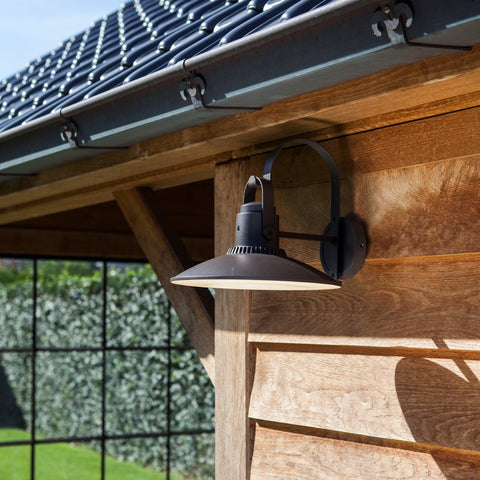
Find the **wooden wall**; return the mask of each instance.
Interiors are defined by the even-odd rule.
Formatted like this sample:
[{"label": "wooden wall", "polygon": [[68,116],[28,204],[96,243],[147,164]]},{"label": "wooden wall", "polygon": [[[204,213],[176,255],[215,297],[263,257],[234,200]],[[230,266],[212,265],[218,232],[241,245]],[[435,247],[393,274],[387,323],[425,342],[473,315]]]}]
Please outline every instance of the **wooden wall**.
[{"label": "wooden wall", "polygon": [[[0,227],[0,255],[33,255],[102,258],[109,258],[123,260],[145,260],[145,255],[116,201],[112,201],[20,221]],[[191,257],[196,261],[203,261],[212,258],[214,245],[213,202],[214,189],[212,179],[155,191],[155,200],[165,213],[185,245]]]},{"label": "wooden wall", "polygon": [[[221,293],[217,301],[217,323],[216,364],[223,366],[224,386],[231,394],[217,393],[217,455],[230,454],[229,465],[246,461],[246,474],[217,470],[217,479],[237,479],[414,480],[471,480],[480,478],[480,159],[480,108],[476,107],[348,135],[322,142],[337,160],[342,176],[342,212],[356,212],[368,228],[369,245],[366,263],[356,278],[345,281],[342,289],[330,292],[256,292],[251,295]],[[281,230],[320,233],[327,222],[329,186],[326,170],[314,154],[304,148],[295,148],[283,153],[276,163],[273,174]],[[260,173],[265,156],[256,156],[216,167],[216,193],[239,192],[249,173]],[[223,248],[232,239],[231,224],[220,226],[238,210],[242,198],[229,198],[216,213],[217,236]],[[318,244],[294,241],[283,241],[288,254],[318,266]],[[231,299],[235,308],[224,308]]]}]

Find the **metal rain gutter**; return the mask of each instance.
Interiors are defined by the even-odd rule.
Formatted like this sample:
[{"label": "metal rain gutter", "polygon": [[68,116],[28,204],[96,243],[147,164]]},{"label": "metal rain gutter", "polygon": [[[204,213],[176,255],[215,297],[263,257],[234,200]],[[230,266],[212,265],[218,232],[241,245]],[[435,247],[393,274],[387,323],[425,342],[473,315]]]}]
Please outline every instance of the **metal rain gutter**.
[{"label": "metal rain gutter", "polygon": [[[137,80],[0,134],[0,174],[35,174],[42,170],[98,154],[100,151],[88,147],[126,147],[150,138],[208,122],[278,101],[444,53],[454,53],[455,50],[408,45],[398,35],[399,28],[390,31],[387,27],[393,25],[394,19],[389,22],[388,8],[380,9],[385,3],[378,0],[338,0],[318,9],[179,63]],[[418,0],[399,4],[395,8],[410,8],[412,16],[408,31],[409,39],[414,42],[469,46],[480,42],[480,1]],[[203,93],[196,101],[185,100],[185,80],[191,79],[193,72],[201,75]],[[68,121],[73,121],[78,128],[76,141],[68,143],[60,133]],[[380,27],[380,36],[374,35],[374,24]],[[0,175],[0,181],[12,178]]]}]

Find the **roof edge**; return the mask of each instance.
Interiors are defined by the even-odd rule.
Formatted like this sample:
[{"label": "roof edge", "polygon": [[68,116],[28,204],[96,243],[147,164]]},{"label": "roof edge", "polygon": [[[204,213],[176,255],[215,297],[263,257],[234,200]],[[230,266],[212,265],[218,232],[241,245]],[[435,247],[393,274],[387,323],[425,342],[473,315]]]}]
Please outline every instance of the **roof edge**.
[{"label": "roof edge", "polygon": [[181,81],[192,71],[223,62],[241,55],[252,50],[279,40],[293,33],[298,34],[306,29],[312,28],[333,19],[339,19],[362,9],[373,6],[377,7],[383,3],[378,0],[340,0],[335,3],[326,5],[316,10],[302,14],[282,24],[272,26],[225,45],[173,65],[93,97],[76,103],[57,111],[0,133],[0,142],[14,138],[53,123],[56,123],[64,117],[70,117],[83,112],[91,108],[97,108],[112,101],[116,101],[145,89],[149,89],[171,80]]},{"label": "roof edge", "polygon": [[[2,161],[0,171],[29,174],[86,157],[97,155],[100,151],[87,148],[72,148],[60,136],[60,129],[67,119],[73,118],[79,125],[84,145],[99,146],[108,152],[106,145],[131,145],[147,139],[209,122],[224,117],[240,113],[232,104],[244,109],[251,106],[259,107],[295,96],[445,53],[450,51],[393,43],[386,34],[375,36],[372,30],[372,19],[375,13],[385,2],[381,0],[339,0],[288,21],[166,68],[114,89],[0,134],[2,146]],[[480,42],[480,1],[473,5],[471,0],[458,0],[454,5],[448,0],[410,0],[415,13],[414,20],[409,32],[413,40],[425,42]],[[219,104],[223,109],[198,110],[180,97],[180,84],[193,70],[206,75],[208,86],[205,96],[205,104],[212,105]]]}]

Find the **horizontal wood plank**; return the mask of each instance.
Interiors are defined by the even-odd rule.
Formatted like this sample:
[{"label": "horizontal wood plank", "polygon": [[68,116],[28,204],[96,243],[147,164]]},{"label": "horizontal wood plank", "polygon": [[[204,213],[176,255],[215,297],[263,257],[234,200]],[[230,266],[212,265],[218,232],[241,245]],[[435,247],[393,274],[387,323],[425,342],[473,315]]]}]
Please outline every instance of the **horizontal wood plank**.
[{"label": "horizontal wood plank", "polygon": [[[94,159],[85,159],[76,163],[43,172],[34,177],[34,183],[28,187],[24,184],[31,177],[1,184],[0,189],[5,188],[4,194],[0,196],[0,203],[4,208],[0,207],[0,224],[6,224],[85,207],[93,206],[114,200],[113,193],[119,189],[155,184],[158,188],[167,189],[207,179],[211,180],[213,176],[213,162],[225,160],[230,157],[219,155],[214,158],[201,159],[194,163],[195,167],[187,165],[172,165],[141,175],[137,171],[133,171],[121,181],[113,180],[98,183],[109,171],[111,163],[99,161],[103,170],[96,173],[96,180],[84,181],[82,173]],[[145,163],[145,159],[137,152],[139,156],[137,160]],[[29,190],[27,198],[23,199],[25,189]],[[208,173],[198,175],[199,171]]]},{"label": "horizontal wood plank", "polygon": [[[117,259],[146,261],[145,255],[132,233],[119,233],[60,230],[48,230],[24,228],[15,228],[5,227],[0,229],[0,255],[31,255],[50,256]],[[213,239],[209,238],[183,237],[182,241],[193,260],[197,262],[204,261],[212,257],[213,251]]]},{"label": "horizontal wood plank", "polygon": [[480,451],[480,360],[409,358],[367,355],[351,355],[326,353],[264,350],[259,348],[257,352],[254,384],[251,398],[249,415],[254,419],[344,432],[361,435],[433,445],[464,450]]},{"label": "horizontal wood plank", "polygon": [[[426,118],[418,118],[414,120],[350,133],[343,132],[331,139],[327,139],[310,131],[308,138],[319,141],[331,153],[344,176],[352,173],[359,174],[399,168],[450,159],[460,158],[464,159],[478,154],[480,149],[477,133],[480,126],[480,106]],[[276,163],[273,175],[276,186],[287,188],[292,186],[312,183],[313,179],[320,181],[327,178],[327,170],[315,152],[305,147],[295,147],[284,150]],[[249,152],[262,167],[269,153],[255,155],[255,149]],[[268,152],[278,146],[279,141],[263,148]],[[302,167],[298,169],[300,162]]]},{"label": "horizontal wood plank", "polygon": [[363,345],[383,347],[397,346],[419,348],[434,348],[444,343],[448,349],[480,350],[480,324],[478,316],[480,309],[480,254],[466,254],[367,261],[360,272],[352,279],[344,281],[342,289],[320,293],[304,292],[255,292],[253,296],[249,341],[261,342],[306,343],[332,345]]},{"label": "horizontal wood plank", "polygon": [[[146,257],[132,233],[87,232],[62,230],[49,230],[18,228],[0,228],[0,255],[36,255],[81,257],[98,258],[131,259],[142,260]],[[196,248],[192,243],[191,248]]]},{"label": "horizontal wood plank", "polygon": [[[447,160],[373,172],[344,174],[341,193],[341,212],[344,216],[354,211],[365,225],[369,240],[368,258],[449,254],[479,251],[480,223],[474,220],[480,210],[480,145],[477,145],[478,154],[472,157]],[[305,149],[288,152],[285,159],[280,157],[274,171],[275,199],[281,230],[321,234],[329,220],[330,182],[324,182],[326,171],[320,160],[309,154],[304,157]],[[283,239],[281,243],[290,256],[306,262],[319,261],[318,243]],[[403,158],[409,155],[398,149],[398,156]],[[353,171],[357,166],[353,164],[345,169]]]},{"label": "horizontal wood plank", "polygon": [[470,462],[458,455],[454,457],[415,451],[402,450],[397,448],[382,447],[323,437],[310,434],[276,430],[257,425],[255,448],[252,461],[252,471],[251,480],[434,480],[474,480],[480,477],[480,461]]},{"label": "horizontal wood plank", "polygon": [[[124,216],[116,202],[108,202],[15,223],[0,229],[0,251],[4,254],[24,254],[102,257],[140,259],[145,258]],[[194,261],[203,261],[213,257],[214,235],[213,206],[213,181],[204,181],[178,187],[161,190],[154,193],[157,203],[161,205]]]},{"label": "horizontal wood plank", "polygon": [[[371,243],[369,249],[369,258],[384,257],[469,252],[479,251],[480,223],[474,220],[480,210],[480,154],[472,158],[438,162],[431,164],[363,175],[355,178],[354,211],[365,221]],[[480,143],[476,146],[480,151]]]}]

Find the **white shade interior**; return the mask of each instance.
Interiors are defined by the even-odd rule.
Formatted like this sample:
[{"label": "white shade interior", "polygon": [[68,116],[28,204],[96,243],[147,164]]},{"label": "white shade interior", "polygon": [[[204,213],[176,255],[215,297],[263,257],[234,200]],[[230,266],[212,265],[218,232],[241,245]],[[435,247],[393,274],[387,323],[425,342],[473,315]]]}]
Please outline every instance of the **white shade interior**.
[{"label": "white shade interior", "polygon": [[209,260],[191,268],[171,279],[172,284],[187,286],[222,289],[261,290],[326,290],[339,288],[341,283],[331,278],[324,273],[308,265],[290,258],[266,254],[231,254]]}]

